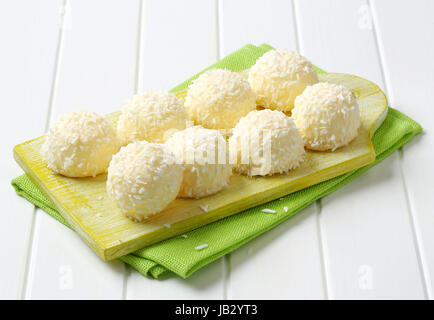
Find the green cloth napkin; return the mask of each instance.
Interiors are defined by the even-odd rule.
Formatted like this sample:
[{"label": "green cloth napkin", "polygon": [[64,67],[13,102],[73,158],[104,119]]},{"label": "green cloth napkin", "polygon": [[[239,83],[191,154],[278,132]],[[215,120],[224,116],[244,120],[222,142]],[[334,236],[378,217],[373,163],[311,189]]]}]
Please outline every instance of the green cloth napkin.
[{"label": "green cloth napkin", "polygon": [[[286,220],[316,200],[338,189],[372,166],[381,161],[407,142],[415,135],[422,131],[421,126],[395,109],[389,108],[388,114],[382,125],[377,131],[373,138],[373,142],[377,156],[376,160],[373,164],[288,195],[281,200],[276,200],[261,206],[250,209],[194,230],[187,233],[187,238],[175,237],[158,243],[119,258],[144,275],[156,278],[160,277],[164,272],[170,271],[184,278],[188,277],[197,270],[237,248],[256,237]],[[247,45],[241,49],[231,54],[209,68],[225,68],[235,71],[243,70],[253,65],[257,58],[273,47],[266,45],[257,46]],[[18,194],[42,209],[61,222],[69,227],[65,220],[25,174],[13,180],[12,184]],[[173,89],[174,91],[186,88],[197,75]],[[264,214],[261,209],[266,207],[276,210],[276,214]],[[208,244],[207,248],[199,251],[194,248],[203,244]],[[286,212],[282,209],[286,206],[290,210]],[[318,72],[324,72],[318,68]]]}]

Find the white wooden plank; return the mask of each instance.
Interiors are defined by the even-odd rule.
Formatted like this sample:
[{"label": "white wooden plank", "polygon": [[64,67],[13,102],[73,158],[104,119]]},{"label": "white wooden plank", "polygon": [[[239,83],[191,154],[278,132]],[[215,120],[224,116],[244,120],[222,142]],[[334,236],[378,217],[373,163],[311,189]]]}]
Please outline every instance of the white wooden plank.
[{"label": "white wooden plank", "polygon": [[434,155],[434,111],[432,107],[431,96],[434,86],[434,18],[434,2],[429,0],[418,0],[409,2],[402,2],[398,6],[392,1],[373,1],[374,21],[378,32],[379,48],[384,60],[386,84],[389,90],[389,97],[391,104],[395,106],[413,118],[421,124],[425,132],[413,142],[404,147],[403,166],[403,171],[409,197],[410,207],[412,212],[416,235],[421,253],[421,261],[427,286],[428,297],[434,300],[434,198],[434,170],[430,162]]},{"label": "white wooden plank", "polygon": [[40,210],[38,210],[38,217],[36,221],[33,248],[30,261],[26,298],[31,299],[122,299],[123,276],[125,271],[124,263],[118,261],[104,262],[86,245],[76,233],[70,230]]},{"label": "white wooden plank", "polygon": [[221,258],[198,271],[185,280],[172,274],[163,275],[161,279],[156,280],[147,278],[132,270],[128,277],[126,299],[133,300],[173,300],[178,299],[185,300],[224,299],[224,274],[223,270],[224,264]]},{"label": "white wooden plank", "polygon": [[362,175],[348,185],[322,200],[322,209],[320,222],[324,232],[325,248],[330,298],[337,299],[405,299],[424,298],[422,281],[420,276],[414,244],[411,233],[410,221],[406,209],[405,195],[399,171],[398,157],[396,153],[378,165]]},{"label": "white wooden plank", "polygon": [[2,48],[0,52],[0,104],[6,119],[0,128],[3,137],[0,141],[0,149],[4,151],[0,161],[0,165],[3,169],[0,174],[0,201],[2,205],[2,214],[0,214],[0,249],[4,254],[0,267],[0,299],[13,299],[21,297],[32,218],[34,214],[34,206],[15,194],[10,184],[11,179],[23,173],[15,163],[12,156],[12,150],[13,146],[43,133],[47,111],[47,102],[49,97],[58,30],[58,15],[62,1],[43,1],[21,0],[17,1],[0,1],[0,38],[2,42]]},{"label": "white wooden plank", "polygon": [[139,91],[155,89],[169,90],[211,64],[216,62],[218,58],[217,51],[216,26],[216,8],[215,1],[189,0],[182,1],[170,0],[145,0],[144,10],[145,12],[143,42],[140,75]]},{"label": "white wooden plank", "polygon": [[377,56],[375,41],[374,41],[370,8],[365,0],[344,1],[340,0],[329,0],[323,1],[313,0],[301,1],[295,0],[295,4],[300,36],[300,50],[314,63],[328,72],[338,72],[354,74],[368,79],[383,87],[380,63]]},{"label": "white wooden plank", "polygon": [[97,0],[91,1],[75,0],[69,2],[69,17],[66,22],[62,57],[57,91],[51,121],[55,120],[64,113],[75,110],[87,110],[105,114],[121,109],[125,101],[135,92],[135,80],[138,30],[139,26],[139,0],[127,1],[110,0],[110,1]]},{"label": "white wooden plank", "polygon": [[242,247],[230,255],[230,279],[228,289],[228,299],[326,299],[325,285],[320,260],[321,255],[317,233],[316,214],[316,208],[313,204],[287,221]]},{"label": "white wooden plank", "polygon": [[294,28],[293,12],[291,1],[283,0],[261,1],[263,0],[240,0],[236,1],[226,0],[220,0],[219,10],[220,14],[220,31],[221,41],[220,45],[221,51],[226,54],[232,52],[249,43],[256,45],[266,43],[276,48],[286,48],[296,50],[296,36]]},{"label": "white wooden plank", "polygon": [[[185,1],[167,0],[145,0],[144,13],[139,81],[139,91],[154,89],[168,90],[217,60],[218,56],[217,51],[216,6],[214,1],[192,0]],[[220,299],[224,297],[224,268],[223,259],[220,259],[190,277],[186,280],[182,280],[174,276],[161,281],[148,279],[135,272],[131,272],[128,277],[126,299]]]},{"label": "white wooden plank", "polygon": [[[276,298],[282,299],[299,298],[309,298],[316,299],[325,297],[325,284],[322,277],[321,252],[317,230],[317,215],[313,206],[307,210],[253,241],[230,255],[230,272],[227,296],[232,299],[238,299],[261,298],[265,299]],[[297,49],[296,34],[291,1],[271,1],[249,0],[238,1],[222,0],[220,4],[220,33],[222,54],[225,55],[239,48],[247,43],[252,43],[258,45],[265,42],[274,46],[293,50]],[[254,252],[250,256],[247,252]]]},{"label": "white wooden plank", "polygon": [[[67,19],[63,36],[58,76],[56,84],[52,114],[52,119],[56,119],[63,113],[79,109],[91,110],[103,114],[120,108],[123,102],[134,92],[139,12],[139,1],[113,1],[100,0],[96,1],[74,0],[67,8],[66,14],[71,14]],[[120,263],[103,263],[79,237],[46,215],[42,214],[37,218],[30,269],[26,298],[121,298],[124,278],[124,266]],[[72,285],[68,284],[68,278],[72,273],[73,279]],[[67,290],[63,290],[65,280]]]},{"label": "white wooden plank", "polygon": [[[368,298],[424,298],[424,293],[413,236],[397,154],[395,154],[340,190],[323,199],[320,220],[326,264],[329,298],[363,299]],[[370,9],[366,1],[351,1],[337,0],[317,1],[295,1],[298,20],[302,53],[328,71],[338,71],[359,74],[383,86],[379,58],[376,51],[374,31],[371,22]]]}]

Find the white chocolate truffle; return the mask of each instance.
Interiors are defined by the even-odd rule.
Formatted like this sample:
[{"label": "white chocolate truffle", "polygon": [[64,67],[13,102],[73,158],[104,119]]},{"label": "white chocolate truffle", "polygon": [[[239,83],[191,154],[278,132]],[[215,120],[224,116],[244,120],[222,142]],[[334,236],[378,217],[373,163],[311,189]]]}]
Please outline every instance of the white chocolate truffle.
[{"label": "white chocolate truffle", "polygon": [[117,139],[115,131],[107,120],[96,113],[84,111],[78,111],[65,114],[56,122],[53,124],[45,138],[45,141],[41,149],[42,157],[46,161],[48,168],[57,173],[70,177],[83,177],[94,176],[106,172],[113,155],[119,150],[119,143]]},{"label": "white chocolate truffle", "polygon": [[138,141],[121,148],[121,150],[113,158],[108,169],[107,188],[108,195],[115,201],[125,215],[135,221],[140,222],[151,214],[155,214],[163,210],[169,203],[175,199],[181,186],[182,178],[182,166],[175,163],[175,158],[165,145],[152,143],[144,141]]},{"label": "white chocolate truffle", "polygon": [[304,159],[305,152],[302,139],[292,119],[280,111],[264,109],[266,110],[254,111],[250,112],[247,116],[242,118],[233,130],[233,134],[229,139],[229,149],[231,162],[236,163],[235,170],[241,174],[254,175],[271,175],[277,173],[283,173],[293,169],[297,168]]},{"label": "white chocolate truffle", "polygon": [[212,69],[199,76],[189,87],[185,100],[185,107],[190,118],[197,125],[201,125],[206,128],[215,129],[228,129],[233,128],[240,118],[244,116],[256,108],[256,96],[249,84],[241,75],[231,71],[222,69]]},{"label": "white chocolate truffle", "polygon": [[138,141],[145,140],[149,142],[162,143],[171,132],[186,129],[187,116],[182,101],[177,98],[174,94],[162,91],[155,91],[151,90],[138,95],[134,95],[127,103],[123,110],[118,122],[117,130],[119,140],[123,146],[133,141]]},{"label": "white chocolate truffle", "polygon": [[307,148],[319,151],[334,150],[351,142],[357,136],[361,124],[359,107],[356,98],[349,89],[344,86],[340,85],[323,82],[307,87],[303,93],[296,98],[292,116],[298,128]]},{"label": "white chocolate truffle", "polygon": [[184,175],[179,197],[192,198],[201,198],[216,193],[222,189],[227,185],[232,174],[232,167],[227,160],[227,142],[218,130],[206,129],[200,126],[195,126],[175,133],[166,143],[166,144],[176,157],[178,163],[182,163],[184,167]]},{"label": "white chocolate truffle", "polygon": [[314,84],[318,82],[318,77],[310,62],[305,58],[296,52],[281,49],[269,51],[259,58],[249,72],[248,80],[252,89],[257,95],[257,104],[265,108],[287,112],[291,111],[294,105],[294,101],[297,96],[302,93],[306,86]]}]

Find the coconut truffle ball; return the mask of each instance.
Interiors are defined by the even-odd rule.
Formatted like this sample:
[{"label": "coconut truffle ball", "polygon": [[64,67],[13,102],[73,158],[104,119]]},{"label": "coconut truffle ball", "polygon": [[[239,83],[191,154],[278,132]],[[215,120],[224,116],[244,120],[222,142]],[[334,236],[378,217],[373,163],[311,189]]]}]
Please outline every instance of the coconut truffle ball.
[{"label": "coconut truffle ball", "polygon": [[145,140],[149,142],[163,143],[166,137],[173,131],[182,130],[186,128],[187,115],[184,107],[182,103],[174,94],[162,91],[154,91],[150,90],[138,95],[134,95],[127,103],[123,110],[118,122],[117,130],[119,140],[123,146],[133,141],[141,140]]},{"label": "coconut truffle ball", "polygon": [[177,163],[182,163],[184,167],[184,175],[179,197],[194,198],[201,198],[215,193],[221,190],[227,185],[232,174],[232,167],[227,160],[227,142],[218,130],[206,129],[200,126],[195,126],[175,133],[166,143],[177,159]]},{"label": "coconut truffle ball", "polygon": [[356,98],[349,89],[344,86],[324,82],[307,87],[305,91],[295,99],[295,106],[292,112],[292,116],[298,128],[307,148],[320,151],[330,150],[334,150],[351,142],[357,136],[361,124],[359,107]]},{"label": "coconut truffle ball", "polygon": [[233,128],[240,118],[244,116],[256,108],[256,96],[250,87],[249,83],[240,75],[231,71],[222,69],[213,69],[204,73],[195,80],[189,88],[185,100],[185,107],[190,118],[197,125],[201,125],[206,128],[215,129],[226,129]]},{"label": "coconut truffle ball", "polygon": [[250,112],[247,116],[242,118],[233,130],[233,134],[229,140],[229,149],[231,162],[236,163],[235,170],[241,174],[254,175],[271,175],[275,173],[283,173],[293,169],[297,168],[304,158],[305,153],[302,139],[292,119],[280,111],[264,109],[266,110],[254,111]]},{"label": "coconut truffle ball", "polygon": [[106,171],[113,156],[119,149],[119,143],[117,139],[116,134],[110,123],[104,118],[96,113],[84,111],[77,111],[69,113],[63,115],[58,121],[53,124],[45,138],[45,141],[41,149],[41,154],[47,165],[54,172],[70,177],[80,177],[95,176]]},{"label": "coconut truffle ball", "polygon": [[259,58],[249,72],[248,80],[252,88],[257,95],[257,104],[265,108],[287,112],[291,111],[294,105],[294,101],[297,96],[302,93],[306,86],[314,84],[318,82],[318,77],[310,62],[305,58],[296,52],[281,49],[269,51]]},{"label": "coconut truffle ball", "polygon": [[116,201],[122,212],[128,217],[135,221],[141,221],[150,215],[162,211],[169,203],[175,199],[181,186],[182,178],[182,167],[175,163],[175,159],[173,155],[164,145],[146,142],[147,141],[138,141],[130,144],[120,150],[113,158],[108,169],[107,186],[107,190],[110,198]]}]

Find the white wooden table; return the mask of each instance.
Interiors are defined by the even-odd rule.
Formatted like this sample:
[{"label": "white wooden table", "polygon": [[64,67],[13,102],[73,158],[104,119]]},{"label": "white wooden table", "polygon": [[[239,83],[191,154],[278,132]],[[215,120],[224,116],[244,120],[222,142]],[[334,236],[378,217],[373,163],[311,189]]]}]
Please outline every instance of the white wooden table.
[{"label": "white wooden table", "polygon": [[[431,95],[434,89],[434,1],[358,0],[100,0],[0,0],[0,103],[3,116],[1,147],[0,199],[2,206],[0,217],[0,298],[60,298],[147,299],[179,298],[194,299],[304,298],[323,299],[415,298],[419,299],[434,298],[434,138],[434,106]],[[169,89],[198,71],[247,43],[260,44],[265,42],[277,47],[298,50],[316,64],[328,71],[352,73],[374,81],[387,93],[390,104],[420,122],[426,131],[399,151],[343,188],[306,209],[278,227],[184,280],[174,277],[161,281],[148,279],[119,262],[103,263],[77,235],[14,193],[9,181],[22,172],[12,159],[12,148],[15,144],[43,134],[52,121],[67,111],[86,109],[104,114],[118,109],[135,92],[153,88]]]}]

